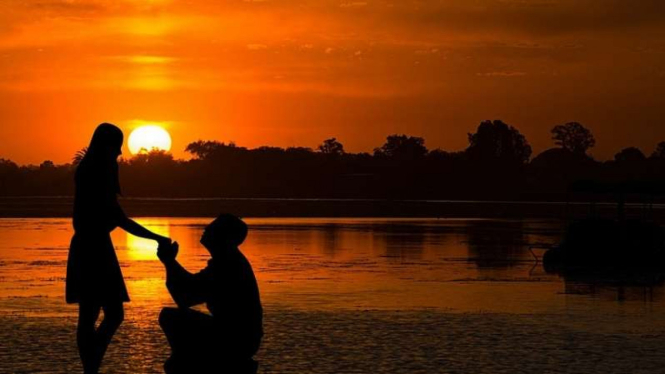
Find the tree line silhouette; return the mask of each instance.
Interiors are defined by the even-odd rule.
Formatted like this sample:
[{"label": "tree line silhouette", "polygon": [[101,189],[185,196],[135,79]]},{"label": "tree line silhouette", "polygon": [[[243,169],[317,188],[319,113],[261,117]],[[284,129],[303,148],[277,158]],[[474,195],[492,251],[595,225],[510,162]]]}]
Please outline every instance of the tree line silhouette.
[{"label": "tree line silhouette", "polygon": [[[596,143],[590,130],[576,122],[555,126],[551,131],[555,146],[532,158],[532,150],[526,138],[514,127],[497,120],[482,122],[474,133],[468,135],[469,145],[464,151],[450,152],[440,149],[428,150],[422,137],[395,134],[387,137],[385,143],[370,153],[348,153],[336,138],[327,139],[315,150],[303,147],[282,148],[267,146],[250,149],[233,144],[214,141],[197,141],[189,144],[185,150],[193,157],[188,160],[175,160],[170,153],[154,150],[119,161],[124,196],[139,197],[318,198],[393,199],[490,199],[513,200],[562,200],[568,198],[571,184],[581,180],[602,183],[635,182],[650,186],[650,191],[655,192],[665,183],[665,142],[661,142],[649,157],[635,147],[624,148],[610,161],[597,161],[587,153]],[[85,149],[75,155],[72,163],[61,165],[46,160],[40,165],[20,166],[10,160],[0,159],[0,196],[71,196],[73,192],[73,172]]]}]

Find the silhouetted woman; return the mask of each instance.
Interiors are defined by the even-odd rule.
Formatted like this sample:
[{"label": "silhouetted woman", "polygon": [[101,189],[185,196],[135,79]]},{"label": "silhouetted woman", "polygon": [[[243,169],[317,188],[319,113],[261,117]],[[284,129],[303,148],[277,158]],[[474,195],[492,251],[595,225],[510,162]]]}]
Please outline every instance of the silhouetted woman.
[{"label": "silhouetted woman", "polygon": [[[123,303],[130,301],[110,234],[117,226],[136,236],[170,243],[169,239],[155,234],[139,225],[125,215],[117,200],[117,195],[120,193],[117,158],[121,153],[123,134],[119,127],[105,123],[98,126],[94,133],[86,153],[77,168],[75,178],[76,189],[74,202],[73,223],[75,233],[71,242],[68,261],[66,285],[66,302],[79,304],[79,316],[77,332],[77,342],[85,373],[97,373],[106,350],[113,336],[124,318]],[[105,317],[98,328],[94,326],[102,309]]]}]

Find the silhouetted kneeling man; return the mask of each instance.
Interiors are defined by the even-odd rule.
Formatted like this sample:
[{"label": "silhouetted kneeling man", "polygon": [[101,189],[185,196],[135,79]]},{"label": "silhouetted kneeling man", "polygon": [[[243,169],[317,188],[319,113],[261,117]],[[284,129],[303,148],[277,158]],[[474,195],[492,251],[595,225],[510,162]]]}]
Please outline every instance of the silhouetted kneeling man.
[{"label": "silhouetted kneeling man", "polygon": [[[204,372],[255,373],[258,365],[252,358],[259,348],[263,333],[262,324],[262,308],[257,284],[251,265],[238,248],[247,235],[247,225],[235,216],[223,214],[206,227],[200,241],[212,256],[206,268],[195,274],[190,273],[177,262],[178,244],[162,245],[158,250],[158,256],[166,268],[166,286],[179,308],[164,308],[160,315],[160,324],[172,349],[172,355],[165,365],[166,373],[199,373]],[[205,303],[212,316],[188,308],[199,303]]]}]

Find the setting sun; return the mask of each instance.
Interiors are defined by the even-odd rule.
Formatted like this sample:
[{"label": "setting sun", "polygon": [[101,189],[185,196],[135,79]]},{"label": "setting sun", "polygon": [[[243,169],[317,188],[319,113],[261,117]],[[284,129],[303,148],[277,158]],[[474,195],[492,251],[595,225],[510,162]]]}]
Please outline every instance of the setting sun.
[{"label": "setting sun", "polygon": [[128,148],[132,154],[136,154],[153,150],[159,150],[170,151],[172,142],[170,135],[163,127],[156,125],[144,125],[133,130],[128,139]]}]

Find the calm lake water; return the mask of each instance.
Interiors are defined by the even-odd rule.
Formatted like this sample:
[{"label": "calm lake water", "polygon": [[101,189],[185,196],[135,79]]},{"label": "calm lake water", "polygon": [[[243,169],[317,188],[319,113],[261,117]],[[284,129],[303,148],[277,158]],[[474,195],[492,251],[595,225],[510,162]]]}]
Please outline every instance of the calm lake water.
[{"label": "calm lake water", "polygon": [[[264,305],[266,335],[258,357],[261,373],[665,373],[665,293],[662,286],[622,286],[591,281],[577,282],[546,274],[529,250],[530,245],[559,242],[563,225],[557,221],[527,221],[434,219],[247,219],[251,231],[242,249],[255,269]],[[64,278],[71,227],[69,219],[0,219],[0,373],[64,373],[80,371],[75,342],[76,306],[64,304]],[[164,271],[156,256],[155,244],[115,231],[113,237],[132,301],[126,305],[126,320],[108,351],[103,373],[158,373],[170,350],[156,322],[161,307],[173,305],[164,287]],[[150,218],[137,221],[180,242],[179,260],[191,271],[204,267],[209,255],[197,242],[208,219],[182,218]]]}]

